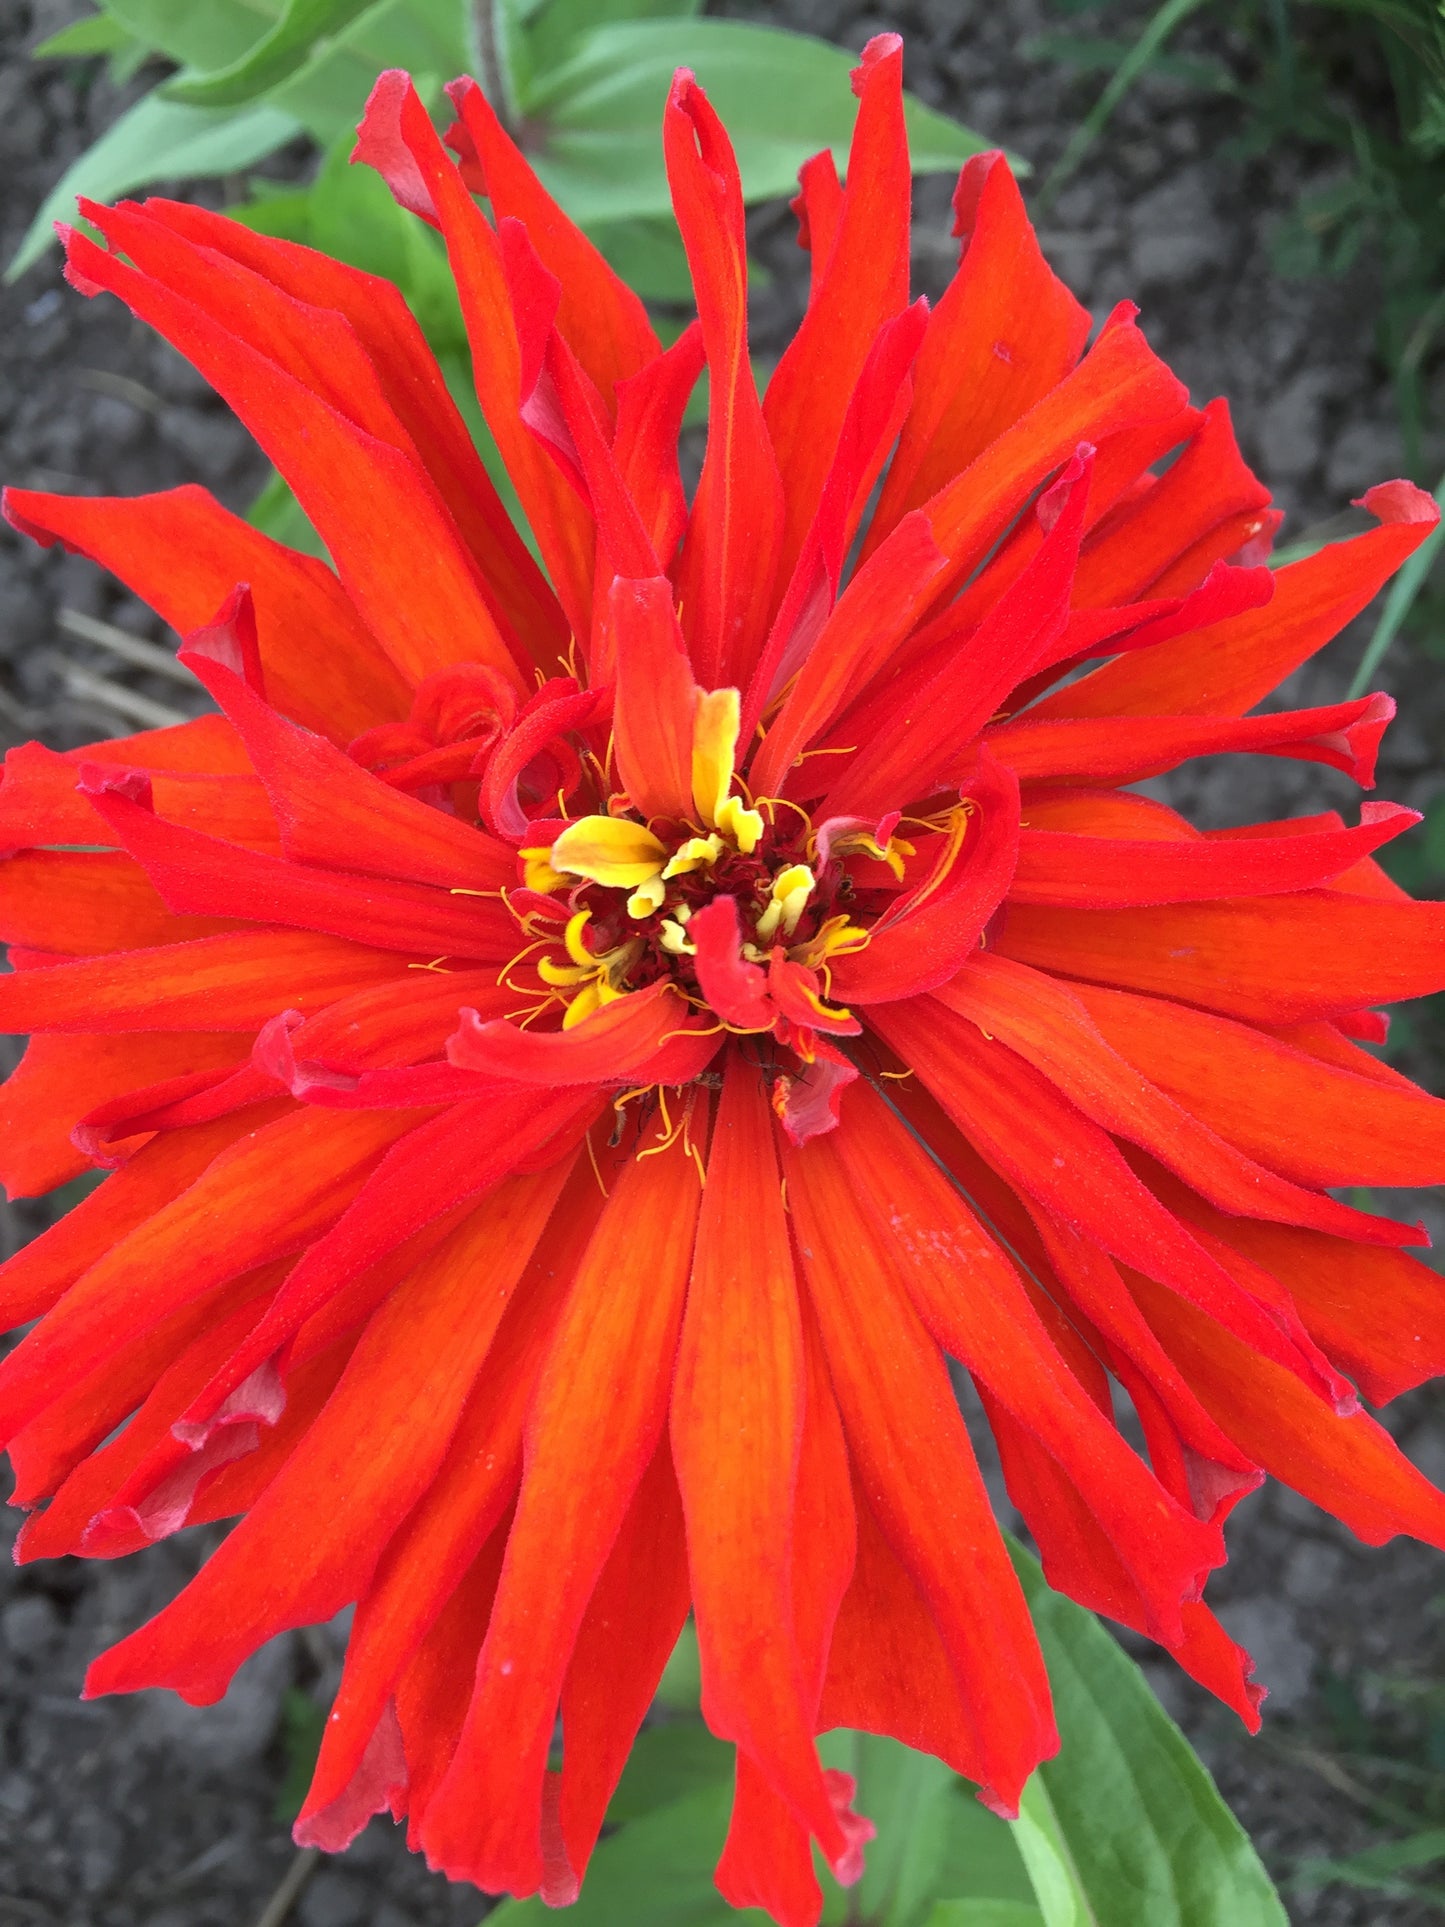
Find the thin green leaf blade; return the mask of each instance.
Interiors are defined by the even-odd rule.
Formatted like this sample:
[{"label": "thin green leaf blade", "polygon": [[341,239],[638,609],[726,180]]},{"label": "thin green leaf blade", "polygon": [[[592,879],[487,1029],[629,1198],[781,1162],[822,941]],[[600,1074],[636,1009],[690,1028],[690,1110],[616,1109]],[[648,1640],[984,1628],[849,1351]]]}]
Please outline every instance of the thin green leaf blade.
[{"label": "thin green leaf blade", "polygon": [[75,219],[77,195],[107,201],[157,180],[224,175],[249,166],[296,137],[301,130],[290,116],[263,102],[240,113],[196,108],[164,99],[154,91],[132,106],[108,131],[69,167],[41,206],[6,271],[6,280],[13,280],[39,257],[51,240],[53,223]]},{"label": "thin green leaf blade", "polygon": [[200,106],[236,106],[258,97],[294,74],[314,56],[320,43],[341,32],[374,4],[374,0],[288,0],[282,16],[242,57],[208,74],[181,77],[167,85],[168,97]]},{"label": "thin green leaf blade", "polygon": [[1251,1843],[1175,1724],[1165,1714],[1141,1674],[1097,1619],[1047,1587],[1036,1562],[1015,1545],[1012,1550],[1045,1653],[1062,1741],[1060,1755],[1040,1768],[1040,1777],[1079,1881],[1097,1920],[1109,1927],[1286,1927],[1286,1914]]}]

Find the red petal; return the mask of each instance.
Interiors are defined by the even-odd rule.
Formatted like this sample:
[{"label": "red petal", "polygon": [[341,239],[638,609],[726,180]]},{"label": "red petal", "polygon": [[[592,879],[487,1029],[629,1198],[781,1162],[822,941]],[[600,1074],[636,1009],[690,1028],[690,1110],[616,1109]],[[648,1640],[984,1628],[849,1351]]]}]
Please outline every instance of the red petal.
[{"label": "red petal", "polygon": [[1248,1021],[1278,1024],[1343,1014],[1370,1005],[1417,997],[1445,988],[1445,906],[1359,897],[1338,889],[1302,892],[1283,897],[1118,910],[1070,909],[1023,905],[1010,908],[995,944],[1002,954],[1058,974],[1125,987],[1211,1008]]},{"label": "red petal", "polygon": [[[811,1691],[795,1636],[792,1545],[807,1373],[796,1284],[767,1100],[754,1070],[735,1053],[729,1058],[716,1119],[673,1392],[671,1436],[687,1526],[689,1568],[701,1655],[703,1714],[711,1730],[739,1744],[798,1820],[807,1826],[831,1864],[849,1852],[813,1748]],[[745,1564],[736,1557],[739,1544],[750,1548]]]},{"label": "red petal", "polygon": [[[324,563],[280,545],[222,507],[203,488],[188,486],[132,499],[68,497],[10,489],[2,497],[6,520],[47,547],[58,541],[109,569],[182,635],[208,621],[238,582],[249,583],[256,604],[260,650],[271,698],[288,716],[342,744],[376,723],[407,715],[410,699],[408,683],[374,639],[334,573]],[[207,759],[173,764],[161,757],[160,767],[214,769],[236,767]],[[116,744],[105,744],[106,760],[149,762],[120,754]],[[212,718],[183,726],[197,734],[214,729]]]},{"label": "red petal", "polygon": [[697,679],[707,688],[745,684],[771,618],[785,514],[781,482],[757,395],[747,344],[745,231],[740,177],[727,133],[692,75],[682,68],[675,77],[664,117],[664,147],[672,196],[692,275],[710,374],[710,407],[707,449],[676,578]]},{"label": "red petal", "polygon": [[[679,1142],[656,1157],[634,1158],[615,1187],[583,1257],[550,1345],[527,1417],[525,1468],[502,1575],[456,1754],[428,1809],[421,1837],[429,1857],[490,1890],[528,1894],[543,1883],[542,1786],[565,1674],[590,1595],[665,1427],[671,1372],[693,1252],[700,1188],[694,1163]],[[567,1547],[565,1576],[558,1569],[558,1547]]]},{"label": "red petal", "polygon": [[986,734],[992,752],[1025,779],[1064,778],[1127,782],[1166,772],[1192,756],[1244,751],[1322,762],[1346,772],[1364,787],[1373,787],[1375,758],[1381,736],[1396,712],[1392,698],[1377,694],[1346,703],[1240,719],[1151,717],[1107,718],[1033,722],[1031,713]]},{"label": "red petal", "polygon": [[837,1133],[784,1155],[799,1245],[854,1463],[885,1534],[925,1598],[940,1631],[971,1723],[985,1798],[1013,1809],[1029,1773],[1057,1747],[1044,1668],[1023,1598],[1002,1544],[941,1356],[896,1284],[860,1254],[847,1204],[851,1183],[839,1160]]},{"label": "red petal", "polygon": [[930,499],[1061,382],[1076,363],[1090,329],[1090,318],[1045,262],[1006,160],[999,152],[973,156],[964,166],[953,205],[963,250],[958,271],[933,314],[917,367],[914,403],[889,470],[868,540],[875,547],[906,513]]},{"label": "red petal", "polygon": [[396,70],[382,73],[366,105],[353,158],[375,167],[402,205],[422,212],[442,228],[473,352],[473,372],[482,409],[536,538],[573,634],[587,636],[592,598],[593,536],[590,523],[570,486],[536,442],[521,417],[521,366],[516,327],[497,236],[471,197],[408,76]]},{"label": "red petal", "polygon": [[[209,313],[203,303],[213,279],[201,274],[182,295],[72,231],[67,242],[68,260],[88,284],[120,295],[136,314],[176,344],[237,411],[290,482],[332,556],[353,603],[404,677],[412,681],[462,658],[484,660],[520,681],[520,673],[488,607],[478,571],[449,512],[414,452],[368,430],[316,388],[311,370],[304,379],[236,333],[223,288],[215,286],[226,320]],[[320,311],[293,303],[309,337],[320,329]],[[113,216],[87,202],[87,211],[105,231]],[[427,569],[418,573],[412,558],[425,554]]]},{"label": "red petal", "polygon": [[1241,714],[1256,704],[1357,614],[1439,521],[1432,499],[1409,484],[1392,484],[1367,494],[1362,505],[1378,515],[1381,526],[1345,542],[1334,543],[1275,572],[1275,595],[1267,606],[1183,637],[1151,654],[1126,657],[1097,671],[1048,698],[1031,712],[1037,718],[1165,714],[1202,715]]},{"label": "red petal", "polygon": [[903,44],[897,34],[879,34],[867,43],[852,82],[860,103],[849,155],[845,187],[825,266],[804,318],[768,383],[763,410],[783,481],[787,518],[780,567],[790,574],[821,498],[825,477],[833,461],[849,400],[881,327],[905,308],[908,300],[911,181],[902,92]]}]

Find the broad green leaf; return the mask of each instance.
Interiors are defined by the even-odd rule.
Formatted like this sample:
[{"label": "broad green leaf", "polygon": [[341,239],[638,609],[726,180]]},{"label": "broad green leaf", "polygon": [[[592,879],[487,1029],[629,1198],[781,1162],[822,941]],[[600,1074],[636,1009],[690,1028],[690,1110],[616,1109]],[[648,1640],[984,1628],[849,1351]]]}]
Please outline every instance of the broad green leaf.
[{"label": "broad green leaf", "polygon": [[948,1899],[937,1901],[921,1923],[921,1927],[1047,1927],[1044,1918],[1035,1905],[1026,1902],[993,1900]]},{"label": "broad green leaf", "polygon": [[326,42],[356,20],[372,4],[372,0],[287,0],[282,17],[239,59],[211,73],[177,79],[166,88],[169,97],[202,106],[235,106],[260,96],[289,77],[309,61],[318,50],[318,43]]},{"label": "broad green leaf", "polygon": [[[354,126],[379,71],[389,66],[404,67],[435,94],[441,82],[462,72],[468,65],[464,0],[388,0],[367,6],[317,45],[301,65],[271,87],[266,103],[289,114],[324,146]],[[270,42],[289,0],[108,0],[112,10],[130,30],[196,74],[186,74],[176,85],[244,65],[254,51]]]},{"label": "broad green leaf", "polygon": [[157,180],[224,175],[243,169],[292,140],[301,130],[291,116],[263,103],[239,113],[196,108],[163,99],[154,91],[135,104],[89,149],[73,163],[42,204],[5,274],[11,281],[41,255],[51,239],[53,222],[74,220],[77,195],[107,201]]},{"label": "broad green leaf", "polygon": [[693,290],[686,256],[675,221],[669,216],[599,223],[591,231],[591,237],[618,274],[646,300],[674,304],[693,304]]},{"label": "broad green leaf", "polygon": [[1138,1670],[1096,1618],[1049,1589],[1036,1562],[1018,1546],[1011,1547],[1047,1661],[1062,1744],[1060,1754],[1039,1770],[1060,1841],[1099,1927],[1286,1927],[1286,1915],[1253,1847],[1179,1730],[1163,1711]]},{"label": "broad green leaf", "polygon": [[323,146],[353,132],[379,71],[398,66],[411,73],[423,98],[435,106],[443,83],[467,70],[470,63],[465,28],[465,0],[392,0],[369,8],[267,97],[275,104],[295,116]]},{"label": "broad green leaf", "polygon": [[[567,1927],[772,1927],[767,1915],[755,1909],[732,1911],[716,1891],[712,1873],[726,1835],[732,1793],[731,1780],[700,1789],[657,1809],[605,1839],[595,1852],[577,1904],[567,1912]],[[536,1898],[520,1902],[508,1901],[488,1916],[489,1927],[553,1927],[557,1917]]]},{"label": "broad green leaf", "polygon": [[79,57],[122,53],[137,44],[136,39],[120,21],[105,13],[97,13],[75,22],[49,37],[34,48],[32,58]]},{"label": "broad green leaf", "polygon": [[[856,107],[848,76],[856,60],[842,49],[814,38],[738,21],[705,18],[622,22],[591,29],[577,40],[565,65],[537,83],[523,104],[539,131],[529,147],[530,157],[551,190],[582,224],[666,213],[669,205],[659,129],[667,92],[677,66],[693,68],[726,124],[736,149],[748,200],[792,194],[801,162],[825,146],[844,164]],[[952,170],[988,143],[909,96],[907,114],[915,171]]]},{"label": "broad green leaf", "polygon": [[690,1616],[685,1623],[659,1683],[656,1696],[659,1703],[672,1711],[698,1714],[701,1691],[701,1667],[699,1646],[694,1622]]},{"label": "broad green leaf", "polygon": [[204,71],[224,67],[241,58],[249,48],[276,25],[284,0],[190,0],[107,0],[107,11],[137,37],[181,65]]},{"label": "broad green leaf", "polygon": [[731,1785],[734,1769],[734,1749],[715,1738],[696,1718],[647,1728],[638,1736],[608,1811],[608,1823],[628,1823],[701,1788],[720,1784]]},{"label": "broad green leaf", "polygon": [[686,19],[702,12],[702,0],[541,0],[541,4],[517,10],[514,17],[525,27],[524,35],[529,73],[543,77],[570,55],[574,41],[585,32],[611,22],[656,18]]}]

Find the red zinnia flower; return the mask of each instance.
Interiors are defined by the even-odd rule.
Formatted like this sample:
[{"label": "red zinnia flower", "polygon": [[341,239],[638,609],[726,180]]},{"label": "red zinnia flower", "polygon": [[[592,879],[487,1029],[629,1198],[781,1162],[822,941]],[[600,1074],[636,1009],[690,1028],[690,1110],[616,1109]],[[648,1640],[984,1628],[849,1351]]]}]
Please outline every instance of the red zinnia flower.
[{"label": "red zinnia flower", "polygon": [[[1445,1544],[1445,1504],[1364,1411],[1442,1366],[1437,1278],[1400,1251],[1424,1234],[1336,1202],[1329,1187],[1445,1177],[1445,1110],[1357,1045],[1384,1033],[1372,1006],[1445,985],[1445,907],[1408,902],[1370,855],[1414,818],[1388,805],[1207,835],[1125,786],[1198,754],[1240,750],[1324,762],[1368,785],[1389,699],[1244,715],[1366,602],[1433,523],[1427,499],[1400,481],[1364,497],[1378,525],[1272,575],[1262,564],[1276,522],[1218,403],[1196,411],[1122,308],[1099,330],[1045,266],[1002,158],[971,161],[956,194],[961,268],[936,309],[907,301],[909,178],[895,37],[868,47],[846,189],[824,155],[803,171],[812,304],[759,405],[746,346],[743,208],[728,139],[690,75],[672,88],[664,144],[701,320],[663,353],[641,306],[543,191],[473,85],[457,86],[453,162],[404,76],[378,84],[357,150],[448,243],[485,410],[547,572],[511,527],[411,318],[391,286],[198,209],[161,201],[84,209],[109,244],[68,236],[72,281],[116,293],[203,369],[295,486],[336,569],[267,540],[192,487],[132,502],[11,493],[11,521],[107,565],[174,625],[221,714],[64,756],[27,744],[5,765],[2,1020],[35,1038],[5,1097],[7,1180],[23,1195],[98,1163],[115,1174],[2,1273],[7,1323],[41,1319],[0,1370],[0,1410],[28,1519],[18,1556],[117,1555],[196,1520],[241,1519],[181,1598],[94,1664],[91,1693],[164,1685],[204,1704],[271,1634],[357,1606],[344,1675],[297,1837],[335,1848],[387,1804],[436,1866],[488,1888],[569,1897],[686,1612],[696,1614],[707,1722],[738,1747],[737,1802],[719,1885],[791,1924],[817,1916],[810,1836],[846,1880],[870,1831],[812,1741],[835,1723],[890,1733],[949,1760],[1005,1812],[1056,1741],[1040,1652],[978,1475],[943,1355],[973,1375],[1051,1583],[1153,1638],[1254,1725],[1249,1665],[1199,1599],[1231,1505],[1270,1471],[1376,1542],[1402,1530]],[[690,503],[676,464],[681,409],[705,362],[712,387],[706,463]],[[1149,1463],[1115,1429],[1111,1378],[1133,1397]]]}]

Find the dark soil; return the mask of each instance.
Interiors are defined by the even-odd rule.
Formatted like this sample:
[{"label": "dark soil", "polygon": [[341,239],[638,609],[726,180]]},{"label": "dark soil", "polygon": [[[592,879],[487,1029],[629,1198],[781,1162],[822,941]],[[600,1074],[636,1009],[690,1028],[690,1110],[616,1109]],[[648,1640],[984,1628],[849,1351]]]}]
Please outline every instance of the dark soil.
[{"label": "dark soil", "polygon": [[[174,1593],[206,1547],[185,1536],[116,1566],[60,1562],[0,1579],[0,1927],[248,1927],[294,1862],[286,1828],[273,1810],[286,1765],[282,1707],[293,1688],[316,1697],[335,1676],[340,1638],[331,1630],[285,1637],[255,1657],[220,1707],[196,1713],[165,1693],[82,1705],[76,1698],[87,1659]],[[1141,301],[1150,337],[1202,398],[1228,394],[1246,452],[1289,510],[1286,538],[1403,467],[1390,392],[1372,346],[1370,261],[1345,280],[1285,283],[1271,271],[1270,235],[1301,189],[1329,176],[1329,157],[1278,149],[1250,165],[1227,157],[1240,109],[1154,78],[1140,85],[1041,226],[1054,262],[1098,313],[1125,296]],[[1375,1796],[1415,1799],[1417,1785],[1374,1758],[1423,1763],[1427,1737],[1406,1689],[1438,1678],[1445,1653],[1445,1565],[1413,1544],[1367,1550],[1303,1502],[1275,1488],[1239,1508],[1230,1564],[1210,1594],[1273,1690],[1262,1738],[1251,1742],[1166,1665],[1149,1661],[1150,1677],[1196,1741],[1277,1874],[1286,1879],[1302,1860],[1349,1854],[1386,1836]],[[243,508],[265,476],[249,438],[183,362],[108,300],[89,302],[65,289],[52,257],[0,295],[0,415],[5,481],[84,493],[138,493],[196,479]],[[181,682],[131,665],[76,631],[75,617],[99,618],[140,639],[164,640],[149,613],[86,563],[33,548],[0,536],[0,733],[66,746],[199,706]],[[906,33],[911,86],[1046,171],[1099,84],[1023,57],[1019,45],[1049,21],[1040,0],[966,9],[956,0],[795,0],[773,4],[721,8],[812,30],[855,47],[884,26]],[[127,99],[95,64],[32,67],[25,50],[83,10],[77,0],[0,0],[0,254],[8,259],[32,211],[66,163],[113,120]],[[307,1927],[395,1927],[475,1920],[482,1897],[428,1876],[391,1828],[375,1824],[345,1857],[314,1872],[291,1916]],[[1312,765],[1219,758],[1169,792],[1203,824],[1350,805],[1349,785]],[[1387,740],[1379,794],[1420,807],[1442,786],[1442,682],[1425,658],[1398,648],[1378,680],[1401,699],[1402,717]],[[1420,1927],[1445,1915],[1430,1901],[1334,1886],[1289,1891],[1292,1918],[1311,1927]],[[755,305],[759,347],[777,348],[801,305],[801,265],[785,210],[765,209],[753,217],[755,249],[774,277]],[[1445,1478],[1445,1398],[1428,1390],[1400,1401],[1391,1426],[1424,1469]],[[943,180],[919,188],[918,285],[935,293],[952,264]],[[1336,700],[1368,633],[1359,626],[1301,674],[1291,700]],[[49,1221],[45,1204],[5,1210],[7,1249]],[[1199,24],[1194,46],[1238,61],[1242,46]]]}]

